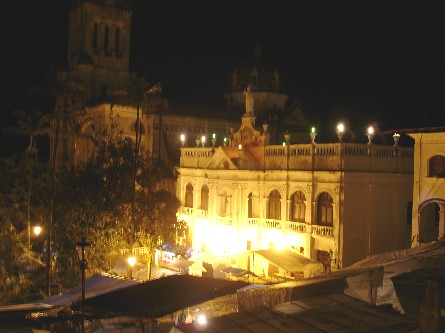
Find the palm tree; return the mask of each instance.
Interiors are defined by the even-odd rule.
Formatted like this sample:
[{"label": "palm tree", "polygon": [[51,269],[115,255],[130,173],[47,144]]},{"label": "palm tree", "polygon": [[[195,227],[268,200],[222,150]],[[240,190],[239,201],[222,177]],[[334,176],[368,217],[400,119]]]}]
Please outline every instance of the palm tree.
[{"label": "palm tree", "polygon": [[[132,190],[131,211],[130,234],[130,254],[135,243],[136,210],[137,194],[137,174],[140,167],[140,161],[141,145],[143,130],[141,119],[143,114],[149,115],[149,112],[143,112],[144,109],[152,109],[159,106],[161,102],[167,104],[166,99],[161,99],[161,93],[162,89],[160,83],[158,83],[151,88],[145,78],[141,76],[132,76],[125,88],[113,91],[110,96],[114,104],[129,105],[133,106],[136,110],[135,133],[135,142],[133,148],[133,159],[132,163],[133,167],[132,174]],[[147,260],[147,268],[148,278],[150,278],[151,255],[149,253]],[[152,239],[148,240],[144,237],[144,243],[151,243]]]},{"label": "palm tree", "polygon": [[[36,144],[35,137],[49,134],[49,120],[48,115],[44,115],[38,110],[34,109],[28,112],[21,110],[15,110],[13,113],[17,120],[17,125],[9,127],[4,130],[7,132],[22,135],[29,137],[29,143],[26,149],[27,156],[31,157],[34,155],[35,160],[37,163],[37,156],[38,150]],[[33,188],[33,168],[31,167],[29,171],[27,185],[28,183],[27,196],[27,246],[28,250],[31,249],[30,238],[31,240],[31,199]]]}]

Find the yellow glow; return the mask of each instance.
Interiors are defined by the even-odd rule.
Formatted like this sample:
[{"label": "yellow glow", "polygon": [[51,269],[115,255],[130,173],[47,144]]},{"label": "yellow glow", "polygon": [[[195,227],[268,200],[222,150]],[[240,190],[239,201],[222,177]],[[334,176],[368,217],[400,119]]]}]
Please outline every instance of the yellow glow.
[{"label": "yellow glow", "polygon": [[227,138],[225,136],[224,138],[224,142],[227,142]]},{"label": "yellow glow", "polygon": [[131,266],[129,267],[134,267],[134,266],[136,262],[136,258],[134,257],[131,257],[127,258],[128,264]]},{"label": "yellow glow", "polygon": [[214,132],[212,135],[213,140],[214,139],[216,138],[216,134]]},{"label": "yellow glow", "polygon": [[395,138],[399,138],[400,136],[400,134],[396,133],[392,136]]},{"label": "yellow glow", "polygon": [[205,144],[204,143],[206,142],[206,138],[207,137],[203,136],[201,138],[201,143]]},{"label": "yellow glow", "polygon": [[40,226],[35,226],[33,229],[34,234],[37,236],[41,233],[42,229]]},{"label": "yellow glow", "polygon": [[344,124],[340,122],[339,124],[338,122],[337,128],[337,132],[340,133],[344,133],[345,129],[345,128]]},{"label": "yellow glow", "polygon": [[180,139],[183,143],[185,140],[185,134],[181,134],[180,137]]},{"label": "yellow glow", "polygon": [[197,319],[198,324],[201,325],[205,325],[207,322],[206,316],[204,315],[200,315]]},{"label": "yellow glow", "polygon": [[375,131],[373,126],[369,126],[367,130],[367,134],[369,135],[373,135]]},{"label": "yellow glow", "polygon": [[242,145],[240,143],[238,146],[239,151],[240,150],[242,149]]}]

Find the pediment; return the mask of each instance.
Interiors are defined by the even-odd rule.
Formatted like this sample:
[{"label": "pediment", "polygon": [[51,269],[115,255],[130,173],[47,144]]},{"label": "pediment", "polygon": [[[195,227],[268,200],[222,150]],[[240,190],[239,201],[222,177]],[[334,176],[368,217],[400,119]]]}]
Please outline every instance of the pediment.
[{"label": "pediment", "polygon": [[234,170],[238,170],[237,166],[233,163],[232,159],[228,156],[222,147],[218,147],[213,155],[207,166],[207,169],[211,169]]}]

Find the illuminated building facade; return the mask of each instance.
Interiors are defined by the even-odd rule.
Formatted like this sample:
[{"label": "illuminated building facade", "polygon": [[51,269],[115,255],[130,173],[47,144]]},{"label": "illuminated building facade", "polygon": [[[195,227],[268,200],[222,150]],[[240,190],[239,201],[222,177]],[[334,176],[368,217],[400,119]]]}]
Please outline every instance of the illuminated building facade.
[{"label": "illuminated building facade", "polygon": [[443,186],[445,175],[445,131],[434,130],[408,134],[415,140],[414,153],[414,182],[412,202],[412,247],[434,241],[445,237],[445,186]]},{"label": "illuminated building facade", "polygon": [[254,100],[248,88],[245,93],[246,107],[239,130],[232,133],[228,145],[213,147],[208,144],[193,148],[182,148],[177,183],[177,195],[182,203],[179,217],[188,222],[193,248],[220,256],[274,248],[291,247],[300,254],[323,263],[326,270],[345,267],[371,254],[410,247],[411,233],[408,210],[412,195],[413,150],[409,148],[368,144],[337,143],[321,144],[315,143],[290,145],[270,145],[267,124],[260,131],[255,128]]}]

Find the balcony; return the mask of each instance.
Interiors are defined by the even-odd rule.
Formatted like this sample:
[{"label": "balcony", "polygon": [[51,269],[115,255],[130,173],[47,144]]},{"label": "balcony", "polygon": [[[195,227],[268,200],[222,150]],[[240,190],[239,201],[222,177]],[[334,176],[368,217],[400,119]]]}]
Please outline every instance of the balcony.
[{"label": "balcony", "polygon": [[248,217],[247,222],[248,227],[257,227],[259,224],[259,218],[249,218]]},{"label": "balcony", "polygon": [[216,222],[217,224],[227,226],[232,226],[233,222],[232,217],[226,217],[218,216]]},{"label": "balcony", "polygon": [[274,229],[281,229],[281,222],[280,220],[270,219],[266,219],[264,222],[264,227]]},{"label": "balcony", "polygon": [[287,230],[288,230],[296,232],[305,233],[306,231],[306,223],[302,222],[288,221],[286,222],[287,228],[286,226]]},{"label": "balcony", "polygon": [[312,225],[312,235],[322,236],[333,237],[334,233],[333,231],[333,227],[327,226],[316,225]]},{"label": "balcony", "polygon": [[191,216],[193,215],[193,208],[191,207],[183,207],[183,214],[185,214]]},{"label": "balcony", "polygon": [[207,210],[200,209],[196,209],[196,216],[199,217],[203,217],[203,218],[207,217],[208,212],[207,211]]}]

